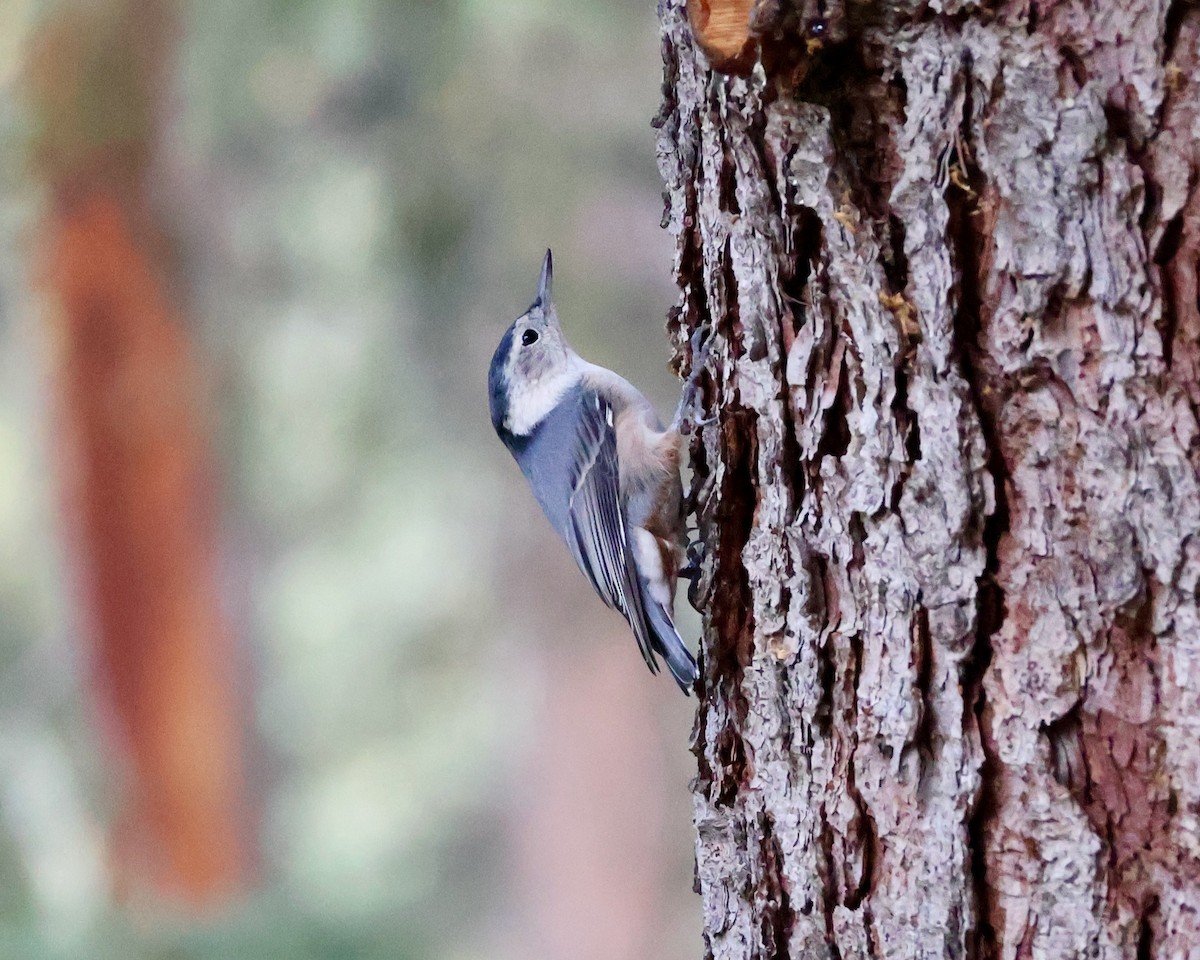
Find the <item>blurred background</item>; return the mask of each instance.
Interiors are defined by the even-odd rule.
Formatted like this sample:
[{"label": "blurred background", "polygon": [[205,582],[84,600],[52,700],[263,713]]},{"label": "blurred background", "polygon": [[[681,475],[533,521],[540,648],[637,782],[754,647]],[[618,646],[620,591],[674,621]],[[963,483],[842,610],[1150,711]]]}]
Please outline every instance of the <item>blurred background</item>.
[{"label": "blurred background", "polygon": [[544,247],[556,252],[556,301],[576,349],[639,383],[667,417],[678,395],[662,325],[673,291],[651,127],[662,78],[654,10],[645,0],[266,0],[2,0],[0,33],[0,958],[630,958],[688,958],[699,949],[699,908],[693,897],[689,793],[691,707],[667,677],[649,676],[622,621],[599,604],[548,527],[487,420],[486,367],[500,334],[531,300]]}]

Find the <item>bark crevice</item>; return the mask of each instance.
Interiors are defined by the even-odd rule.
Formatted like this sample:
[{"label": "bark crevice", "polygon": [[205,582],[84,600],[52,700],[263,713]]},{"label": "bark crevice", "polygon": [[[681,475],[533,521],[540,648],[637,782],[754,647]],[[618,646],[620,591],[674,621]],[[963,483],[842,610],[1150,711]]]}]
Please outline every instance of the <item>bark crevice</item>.
[{"label": "bark crevice", "polygon": [[1006,599],[997,579],[1000,566],[1000,544],[1010,529],[1006,488],[1009,473],[999,436],[998,421],[1006,387],[999,375],[980,357],[979,334],[982,329],[981,257],[987,237],[979,222],[990,214],[983,206],[989,186],[974,153],[974,130],[978,121],[971,52],[963,52],[958,81],[962,86],[962,110],[944,195],[948,213],[947,233],[954,269],[956,302],[952,320],[956,359],[978,419],[995,500],[991,511],[983,520],[984,569],[977,586],[974,636],[961,672],[965,707],[971,709],[983,756],[979,788],[967,824],[971,884],[977,919],[968,943],[973,960],[986,960],[995,954],[996,932],[1003,924],[989,889],[987,839],[995,818],[997,797],[995,784],[1000,770],[989,728],[987,693],[983,680],[993,658],[992,641],[1004,624]]},{"label": "bark crevice", "polygon": [[[1136,11],[1117,0],[1100,0],[1104,17],[1075,3],[947,4],[844,11],[816,38],[780,4],[760,70],[721,76],[693,46],[679,0],[662,0],[671,91],[659,141],[682,294],[671,328],[681,350],[698,325],[713,331],[702,403],[723,418],[693,439],[693,454],[708,483],[696,500],[710,553],[698,761],[719,771],[697,788],[698,868],[710,951],[719,960],[778,957],[1133,957],[1179,948],[1195,924],[1177,891],[1196,888],[1184,850],[1195,839],[1182,812],[1200,808],[1187,765],[1200,699],[1173,679],[1200,671],[1200,539],[1185,532],[1200,527],[1200,201],[1196,196],[1200,16],[1169,0]],[[776,882],[796,907],[781,926]]]}]

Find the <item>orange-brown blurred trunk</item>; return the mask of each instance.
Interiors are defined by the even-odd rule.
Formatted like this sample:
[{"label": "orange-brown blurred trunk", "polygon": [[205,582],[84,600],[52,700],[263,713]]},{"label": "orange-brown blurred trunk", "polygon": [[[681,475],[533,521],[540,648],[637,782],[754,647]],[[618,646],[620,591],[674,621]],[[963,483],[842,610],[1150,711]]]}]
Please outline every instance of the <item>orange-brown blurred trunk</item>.
[{"label": "orange-brown blurred trunk", "polygon": [[127,780],[113,850],[118,889],[126,894],[155,893],[199,906],[221,901],[245,882],[249,862],[239,710],[233,690],[233,645],[216,586],[211,468],[196,364],[171,283],[167,246],[148,197],[159,93],[165,86],[172,23],[168,4],[106,0],[100,3],[67,3],[45,27],[30,65],[29,88],[39,129],[35,162],[48,193],[44,227],[43,278],[55,304],[50,320],[68,537],[86,609],[82,617],[94,670],[95,696],[112,731]]}]

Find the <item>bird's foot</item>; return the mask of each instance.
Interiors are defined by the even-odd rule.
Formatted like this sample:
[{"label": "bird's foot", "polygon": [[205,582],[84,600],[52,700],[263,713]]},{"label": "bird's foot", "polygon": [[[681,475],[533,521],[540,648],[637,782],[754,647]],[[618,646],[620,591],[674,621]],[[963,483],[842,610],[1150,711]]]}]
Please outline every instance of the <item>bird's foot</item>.
[{"label": "bird's foot", "polygon": [[679,423],[679,432],[683,435],[689,435],[695,431],[708,426],[718,421],[719,416],[715,414],[709,417],[695,418],[681,417]]},{"label": "bird's foot", "polygon": [[689,581],[687,592],[689,604],[698,611],[702,610],[699,592],[700,578],[702,574],[702,564],[706,551],[704,542],[697,540],[688,544],[685,553],[688,563],[679,572],[679,577]]},{"label": "bird's foot", "polygon": [[681,435],[689,435],[696,430],[716,422],[719,417],[715,414],[709,417],[690,417],[686,413],[689,409],[701,408],[703,397],[697,397],[700,379],[706,370],[711,347],[711,337],[705,336],[708,331],[707,326],[699,326],[690,336],[691,357],[690,372],[685,382],[673,424]]}]

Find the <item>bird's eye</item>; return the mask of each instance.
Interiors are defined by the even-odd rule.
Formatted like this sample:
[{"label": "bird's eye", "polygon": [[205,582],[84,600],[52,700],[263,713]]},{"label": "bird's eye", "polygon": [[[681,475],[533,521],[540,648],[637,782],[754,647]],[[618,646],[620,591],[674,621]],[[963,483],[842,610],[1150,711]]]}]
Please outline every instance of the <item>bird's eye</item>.
[{"label": "bird's eye", "polygon": [[523,332],[521,340],[522,344],[527,346],[532,344],[538,340],[538,333],[532,329],[527,329]]}]

